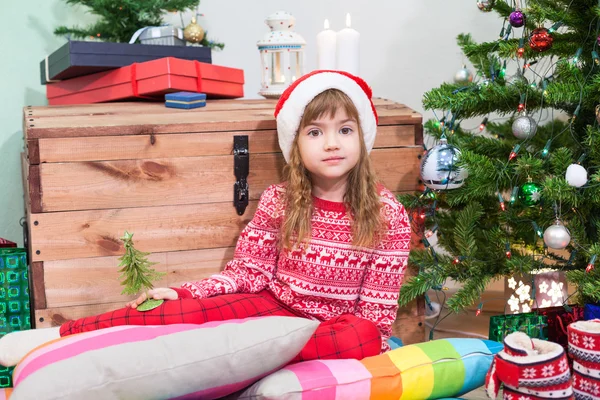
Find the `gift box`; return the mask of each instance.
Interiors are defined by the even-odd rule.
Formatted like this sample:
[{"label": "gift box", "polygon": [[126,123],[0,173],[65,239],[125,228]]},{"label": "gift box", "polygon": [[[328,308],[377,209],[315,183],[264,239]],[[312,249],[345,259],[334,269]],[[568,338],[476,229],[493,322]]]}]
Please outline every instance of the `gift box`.
[{"label": "gift box", "polygon": [[179,91],[198,92],[205,93],[208,98],[234,98],[243,97],[243,90],[244,78],[243,70],[169,57],[162,59],[135,64],[117,69],[79,77],[68,80],[46,85],[47,97],[50,105],[79,104],[86,104],[135,99],[163,100],[165,94]]},{"label": "gift box", "polygon": [[548,340],[561,345],[568,353],[568,341],[567,328],[570,323],[585,319],[584,318],[584,309],[579,306],[571,305],[573,306],[562,306],[546,308],[537,310],[539,314],[545,316],[548,324]]},{"label": "gift box", "polygon": [[505,278],[504,296],[507,300],[507,305],[512,313],[527,313],[533,310],[551,307],[562,306],[568,297],[568,285],[565,272],[556,270],[546,270],[533,271],[531,274],[515,274]]},{"label": "gift box", "polygon": [[184,92],[177,92],[165,95],[165,106],[170,108],[191,109],[203,107],[206,105],[206,94],[202,93]]},{"label": "gift box", "polygon": [[161,27],[149,27],[141,33],[139,39],[142,44],[151,45],[185,46],[186,42],[183,38],[183,29],[171,26],[163,26]]},{"label": "gift box", "polygon": [[584,320],[600,319],[600,303],[598,304],[585,304],[584,307]]},{"label": "gift box", "polygon": [[502,342],[509,333],[520,331],[526,333],[529,337],[547,340],[548,338],[548,324],[546,316],[533,313],[521,313],[523,314],[502,315],[498,315],[490,317],[489,334],[489,339],[495,341]]},{"label": "gift box", "polygon": [[159,45],[80,41],[70,41],[40,62],[40,73],[41,83],[45,84],[52,80],[63,80],[118,68],[132,64],[154,60],[167,57],[175,57],[180,59],[197,61],[210,64],[212,61],[210,48],[197,46],[169,46]]},{"label": "gift box", "polygon": [[[0,248],[0,338],[12,331],[31,329],[31,315],[28,272],[27,268],[26,253],[25,249],[21,248]],[[12,372],[13,368],[7,368],[0,366],[0,388],[8,387],[12,387]]]},{"label": "gift box", "polygon": [[0,238],[0,248],[13,248],[17,247],[16,243],[12,242],[2,238]]}]

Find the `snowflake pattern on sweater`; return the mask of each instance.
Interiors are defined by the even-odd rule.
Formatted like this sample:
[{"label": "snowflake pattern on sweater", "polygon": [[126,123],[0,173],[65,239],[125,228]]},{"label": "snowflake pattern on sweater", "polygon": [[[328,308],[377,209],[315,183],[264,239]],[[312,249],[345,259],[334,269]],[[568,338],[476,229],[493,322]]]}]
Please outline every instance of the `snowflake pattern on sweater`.
[{"label": "snowflake pattern on sweater", "polygon": [[374,322],[382,334],[382,351],[388,350],[387,340],[392,335],[392,326],[397,314],[399,292],[407,265],[411,233],[409,219],[404,208],[390,191],[384,188],[380,188],[380,198],[387,229],[379,243],[373,248],[352,248],[351,222],[343,203],[333,202],[313,197],[312,235],[306,250],[295,248],[279,252],[277,240],[284,213],[285,184],[271,185],[262,195],[254,217],[241,233],[236,246],[234,257],[222,272],[200,281],[183,283],[182,288],[192,293],[191,297],[204,298],[222,294],[241,293],[255,293],[267,288],[282,302],[303,315],[324,321],[343,314],[351,314]]}]

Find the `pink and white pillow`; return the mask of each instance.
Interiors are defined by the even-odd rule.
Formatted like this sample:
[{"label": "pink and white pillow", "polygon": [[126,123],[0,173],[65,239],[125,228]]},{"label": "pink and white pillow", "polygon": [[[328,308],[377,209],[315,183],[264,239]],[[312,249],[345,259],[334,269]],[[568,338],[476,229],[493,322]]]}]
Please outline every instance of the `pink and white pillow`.
[{"label": "pink and white pillow", "polygon": [[14,388],[9,400],[34,399],[83,399],[87,400],[117,398],[164,399],[168,398],[187,399],[215,399],[237,391],[285,365],[297,355],[317,328],[318,322],[302,318],[271,316],[207,323],[202,325],[180,324],[161,326],[125,326],[109,328],[65,337],[39,347],[27,355],[16,367],[13,376]]}]

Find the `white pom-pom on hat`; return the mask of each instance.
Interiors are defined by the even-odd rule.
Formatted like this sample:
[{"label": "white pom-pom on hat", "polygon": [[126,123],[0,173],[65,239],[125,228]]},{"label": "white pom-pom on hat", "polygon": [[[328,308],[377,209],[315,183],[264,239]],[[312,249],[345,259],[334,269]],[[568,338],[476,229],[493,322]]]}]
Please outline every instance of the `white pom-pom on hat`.
[{"label": "white pom-pom on hat", "polygon": [[285,90],[278,102],[274,114],[276,118],[279,144],[286,162],[289,162],[292,145],[306,107],[317,95],[329,89],[338,89],[349,97],[357,109],[366,147],[368,153],[372,150],[375,140],[378,121],[378,117],[372,101],[372,91],[363,79],[343,71],[325,70],[317,70],[303,76],[297,80]]}]

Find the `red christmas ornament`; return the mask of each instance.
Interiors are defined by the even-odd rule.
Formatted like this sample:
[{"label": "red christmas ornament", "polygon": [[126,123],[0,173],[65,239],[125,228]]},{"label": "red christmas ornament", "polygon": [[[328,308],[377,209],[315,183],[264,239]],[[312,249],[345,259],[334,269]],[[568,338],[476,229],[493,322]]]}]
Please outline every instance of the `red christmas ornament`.
[{"label": "red christmas ornament", "polygon": [[546,28],[538,28],[533,30],[530,36],[529,43],[531,49],[536,51],[541,52],[545,51],[551,48],[553,43],[553,37]]}]

